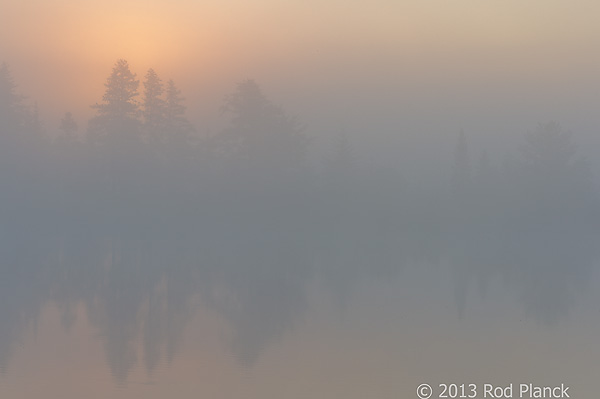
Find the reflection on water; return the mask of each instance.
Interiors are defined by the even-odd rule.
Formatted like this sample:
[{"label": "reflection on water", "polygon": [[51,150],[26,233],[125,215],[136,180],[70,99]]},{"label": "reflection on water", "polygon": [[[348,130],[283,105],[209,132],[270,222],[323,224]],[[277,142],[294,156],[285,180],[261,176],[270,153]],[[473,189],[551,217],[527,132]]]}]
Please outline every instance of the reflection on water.
[{"label": "reflection on water", "polygon": [[[418,232],[372,230],[359,216],[345,216],[327,232],[267,224],[254,208],[235,224],[214,225],[210,235],[149,234],[120,227],[112,232],[51,231],[40,226],[16,229],[2,241],[0,324],[0,364],[5,382],[0,390],[20,385],[19,376],[11,374],[12,360],[31,356],[31,347],[38,348],[41,364],[49,361],[68,371],[74,358],[85,358],[107,365],[114,385],[137,391],[140,380],[161,387],[167,363],[176,371],[179,356],[186,362],[215,362],[237,376],[234,364],[252,374],[265,367],[281,367],[292,372],[304,372],[325,390],[331,389],[321,379],[341,379],[360,371],[364,384],[389,384],[377,387],[383,398],[395,392],[411,392],[389,375],[399,372],[421,376],[486,378],[493,375],[504,381],[520,369],[527,378],[544,378],[544,363],[528,362],[520,356],[540,356],[539,339],[556,345],[568,330],[569,336],[588,339],[591,331],[597,331],[597,310],[588,311],[597,262],[596,235],[577,226],[523,228],[485,229],[480,219],[472,223],[449,223],[453,231],[420,238]],[[495,359],[487,369],[476,349],[491,357],[521,362],[521,366],[504,366]],[[303,368],[315,362],[333,362],[318,376]],[[67,357],[40,347],[42,342],[50,348],[61,342]],[[560,344],[545,356],[553,362],[565,347]],[[576,347],[572,361],[586,361],[583,349]],[[290,356],[288,363],[277,365],[271,351],[277,356]],[[234,355],[230,365],[222,366],[227,353]],[[207,357],[189,358],[201,348]],[[284,370],[270,370],[294,381]],[[71,339],[81,352],[72,354]],[[261,365],[262,356],[276,364]],[[310,351],[313,358],[303,358],[302,351]],[[436,365],[422,363],[436,356]],[[55,327],[48,341],[48,324]],[[497,347],[483,348],[491,342]]]}]

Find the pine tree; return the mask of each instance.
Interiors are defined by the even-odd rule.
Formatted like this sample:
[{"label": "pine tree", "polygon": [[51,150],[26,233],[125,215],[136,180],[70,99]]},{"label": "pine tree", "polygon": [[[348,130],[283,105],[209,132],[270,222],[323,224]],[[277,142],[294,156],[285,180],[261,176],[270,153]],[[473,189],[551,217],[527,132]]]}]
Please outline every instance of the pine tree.
[{"label": "pine tree", "polygon": [[522,148],[523,160],[526,166],[539,171],[546,171],[549,173],[556,173],[567,168],[572,165],[575,159],[576,147],[572,140],[572,133],[563,130],[559,123],[553,122],[543,124],[539,124],[536,130],[526,133],[525,140],[525,144]]},{"label": "pine tree", "polygon": [[97,114],[89,123],[90,132],[94,140],[123,141],[126,137],[130,140],[136,138],[139,133],[139,123],[138,118],[140,113],[139,106],[136,100],[138,93],[139,82],[136,78],[136,74],[132,73],[126,60],[120,59],[114,66],[111,74],[105,84],[106,90],[102,99],[104,101],[91,107],[97,110]]},{"label": "pine tree", "polygon": [[4,62],[0,67],[0,122],[1,120],[0,129],[3,135],[10,134],[16,134],[18,129],[22,128],[25,120],[25,109],[22,103],[23,97],[16,93],[16,86],[10,72],[8,65]]},{"label": "pine tree", "polygon": [[222,109],[231,116],[231,125],[222,132],[219,138],[221,142],[222,152],[229,153],[236,156],[240,161],[249,163],[259,168],[272,171],[298,167],[303,161],[308,145],[308,139],[303,133],[303,128],[294,118],[290,117],[280,108],[267,99],[255,81],[247,80],[238,84],[237,89],[233,94],[228,96]]},{"label": "pine tree", "polygon": [[176,86],[173,80],[169,80],[167,84],[166,95],[166,110],[165,114],[166,124],[169,128],[187,128],[191,126],[185,115],[186,107],[184,103],[185,98],[181,96],[181,91]]},{"label": "pine tree", "polygon": [[164,128],[166,109],[166,103],[161,97],[165,91],[161,80],[153,69],[149,69],[145,77],[144,86],[143,113],[144,127],[151,140],[155,141],[160,130]]},{"label": "pine tree", "polygon": [[189,144],[189,140],[194,129],[192,125],[185,116],[186,108],[184,104],[185,98],[181,96],[181,92],[176,86],[173,80],[168,80],[166,91],[165,112],[165,130],[167,141],[172,144],[176,144],[185,145]]},{"label": "pine tree", "polygon": [[522,153],[519,178],[529,190],[537,190],[538,197],[549,198],[558,201],[562,198],[575,195],[592,197],[594,191],[588,162],[583,158],[577,155],[577,149],[571,132],[564,130],[556,121],[543,124],[539,124],[535,130],[527,133],[525,137],[525,144],[521,147]]},{"label": "pine tree", "polygon": [[29,119],[29,129],[34,136],[34,137],[38,137],[42,134],[44,129],[40,116],[39,111],[39,107],[37,102],[34,102],[33,110]]},{"label": "pine tree", "polygon": [[64,117],[61,120],[59,127],[59,129],[62,133],[64,138],[68,140],[76,140],[76,135],[78,130],[78,126],[76,122],[73,117],[71,112],[66,112]]}]

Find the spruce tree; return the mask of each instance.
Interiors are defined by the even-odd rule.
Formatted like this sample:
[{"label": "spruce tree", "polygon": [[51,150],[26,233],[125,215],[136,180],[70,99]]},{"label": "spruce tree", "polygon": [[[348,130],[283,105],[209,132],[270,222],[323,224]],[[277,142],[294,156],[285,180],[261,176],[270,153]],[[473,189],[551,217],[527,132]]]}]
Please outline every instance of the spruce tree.
[{"label": "spruce tree", "polygon": [[165,101],[160,97],[164,94],[164,89],[162,81],[153,69],[149,69],[145,77],[144,86],[143,111],[143,120],[145,132],[148,137],[152,142],[157,140],[161,130],[164,129],[165,121],[166,106]]},{"label": "spruce tree", "polygon": [[92,141],[103,141],[114,142],[131,141],[137,139],[139,134],[139,122],[138,118],[140,114],[139,104],[136,100],[138,93],[139,82],[136,78],[136,74],[132,73],[126,60],[119,59],[114,66],[110,76],[105,84],[106,90],[102,98],[102,103],[96,104],[91,107],[97,110],[97,115],[89,121],[89,128]]}]

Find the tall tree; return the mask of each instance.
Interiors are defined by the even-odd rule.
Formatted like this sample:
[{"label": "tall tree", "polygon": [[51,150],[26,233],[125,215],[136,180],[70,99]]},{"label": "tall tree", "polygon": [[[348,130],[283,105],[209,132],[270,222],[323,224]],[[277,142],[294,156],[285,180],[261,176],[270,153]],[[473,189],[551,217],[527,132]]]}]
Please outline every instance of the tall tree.
[{"label": "tall tree", "polygon": [[539,124],[535,130],[527,133],[525,137],[525,143],[522,148],[522,159],[526,167],[539,171],[545,171],[549,173],[556,173],[573,165],[575,161],[576,147],[573,141],[571,132],[564,131],[558,122],[550,122],[543,124]]},{"label": "tall tree", "polygon": [[536,216],[545,223],[551,223],[560,220],[561,227],[565,229],[569,221],[578,228],[582,228],[590,223],[597,224],[600,219],[600,212],[597,206],[597,194],[594,186],[589,166],[584,158],[577,156],[577,150],[570,131],[565,131],[557,122],[551,122],[538,125],[536,129],[526,134],[519,166],[513,178],[514,183],[519,184],[516,191],[523,202],[528,215]]},{"label": "tall tree", "polygon": [[34,135],[35,136],[39,137],[42,133],[44,129],[43,126],[42,122],[40,118],[38,102],[34,102],[33,110],[29,119],[29,129]]},{"label": "tall tree", "polygon": [[143,121],[145,130],[150,140],[157,141],[160,130],[164,128],[164,124],[166,111],[166,102],[160,97],[164,94],[164,89],[162,81],[153,69],[149,69],[145,77],[144,86],[143,111]]},{"label": "tall tree", "polygon": [[135,75],[130,69],[126,60],[120,59],[115,64],[105,84],[106,89],[102,99],[102,103],[93,105],[97,113],[89,122],[88,129],[88,141],[96,149],[95,153],[98,163],[95,167],[98,180],[97,186],[106,185],[105,189],[110,193],[110,199],[115,205],[111,206],[111,216],[116,220],[124,220],[134,215],[137,204],[135,200],[138,191],[146,175],[145,158],[146,154],[142,145],[140,114],[140,108],[137,100],[139,83]]},{"label": "tall tree", "polygon": [[9,133],[16,134],[16,130],[20,129],[25,119],[25,109],[22,103],[23,97],[16,93],[16,85],[13,79],[7,64],[3,63],[0,67],[0,121],[2,121],[0,128],[4,135]]},{"label": "tall tree", "polygon": [[189,131],[191,129],[191,125],[185,116],[186,108],[184,104],[185,98],[181,96],[181,91],[176,86],[173,80],[169,80],[167,84],[166,95],[165,122],[168,129],[183,130]]},{"label": "tall tree", "polygon": [[64,116],[60,121],[59,130],[67,137],[72,137],[77,133],[78,129],[78,125],[73,117],[71,112],[66,112]]},{"label": "tall tree", "polygon": [[185,151],[189,151],[190,147],[190,142],[194,128],[185,115],[186,109],[184,102],[185,98],[181,95],[181,91],[177,87],[172,79],[167,82],[165,108],[165,117],[164,121],[165,137],[166,144],[173,150],[178,152]]},{"label": "tall tree", "polygon": [[111,74],[105,84],[106,90],[102,99],[104,101],[91,107],[97,110],[97,115],[90,120],[89,127],[94,139],[98,140],[107,139],[113,143],[115,139],[122,142],[126,137],[131,139],[137,136],[139,132],[139,123],[138,118],[140,114],[139,103],[135,100],[138,95],[139,80],[136,79],[136,74],[131,72],[127,61],[123,59],[119,59],[114,66]]},{"label": "tall tree", "polygon": [[254,80],[247,80],[238,84],[235,92],[226,98],[223,111],[231,116],[230,126],[223,131],[219,137],[221,145],[225,152],[233,155],[240,161],[247,163],[256,168],[273,171],[294,168],[302,164],[308,145],[308,139],[303,132],[303,127],[294,118],[290,117],[279,107],[268,100]]},{"label": "tall tree", "polygon": [[577,156],[577,149],[572,137],[572,133],[564,130],[556,121],[543,124],[539,124],[535,130],[527,133],[525,137],[525,142],[522,147],[521,168],[521,178],[543,190],[553,190],[560,194],[569,191],[587,191],[592,189],[590,172],[588,164],[583,158]]},{"label": "tall tree", "polygon": [[78,131],[78,125],[73,117],[71,112],[66,112],[64,116],[61,120],[58,128],[61,132],[61,134],[58,138],[59,141],[66,143],[72,143],[78,141],[77,133]]}]

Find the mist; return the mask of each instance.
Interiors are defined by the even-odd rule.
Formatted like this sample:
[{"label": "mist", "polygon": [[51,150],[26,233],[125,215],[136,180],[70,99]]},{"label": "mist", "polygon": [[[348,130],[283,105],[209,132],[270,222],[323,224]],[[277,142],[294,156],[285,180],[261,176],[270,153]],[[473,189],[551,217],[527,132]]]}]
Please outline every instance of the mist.
[{"label": "mist", "polygon": [[[0,178],[0,396],[15,397],[163,397],[174,392],[212,397],[412,397],[419,384],[428,382],[439,396],[439,384],[570,384],[577,395],[593,395],[597,371],[598,287],[600,216],[598,138],[597,28],[587,13],[576,12],[559,2],[476,6],[467,0],[434,11],[419,3],[360,5],[334,2],[319,13],[310,5],[279,6],[265,2],[255,6],[150,2],[144,12],[132,1],[117,16],[98,4],[96,17],[85,6],[66,1],[51,15],[69,22],[50,30],[48,19],[18,4],[4,3],[1,8],[18,17],[0,30]],[[33,30],[11,41],[5,38],[28,27]],[[101,31],[104,20],[113,20],[115,31]],[[49,33],[47,46],[35,33]],[[555,28],[557,19],[574,30]],[[546,19],[532,18],[544,7]],[[195,29],[200,14],[206,23]]]}]

